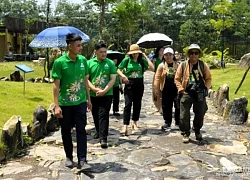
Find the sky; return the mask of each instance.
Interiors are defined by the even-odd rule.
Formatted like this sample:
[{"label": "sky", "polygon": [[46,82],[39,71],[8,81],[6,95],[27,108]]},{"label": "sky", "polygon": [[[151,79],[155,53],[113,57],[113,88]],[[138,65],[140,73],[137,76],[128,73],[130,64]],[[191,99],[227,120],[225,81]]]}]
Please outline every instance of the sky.
[{"label": "sky", "polygon": [[[51,7],[55,8],[56,4],[57,4],[58,0],[50,0],[51,2]],[[37,0],[38,2],[38,4],[42,4],[46,1],[44,0]],[[80,3],[83,1],[81,0],[73,0],[74,3]],[[68,0],[67,0],[68,2],[70,1]],[[70,2],[72,2],[71,0]]]}]

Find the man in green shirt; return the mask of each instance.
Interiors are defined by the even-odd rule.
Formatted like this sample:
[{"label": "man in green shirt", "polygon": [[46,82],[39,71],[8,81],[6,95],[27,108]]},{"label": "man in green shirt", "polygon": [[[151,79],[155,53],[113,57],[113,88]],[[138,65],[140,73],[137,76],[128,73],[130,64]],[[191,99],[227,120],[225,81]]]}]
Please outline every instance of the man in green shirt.
[{"label": "man in green shirt", "polygon": [[85,169],[91,167],[86,164],[87,146],[87,138],[85,129],[87,116],[86,117],[87,108],[91,109],[91,104],[88,83],[89,74],[86,57],[80,55],[82,48],[81,42],[82,38],[76,34],[68,34],[66,37],[67,46],[69,51],[68,53],[55,60],[52,70],[52,77],[54,80],[53,88],[53,92],[55,108],[55,116],[59,119],[64,149],[66,156],[65,166],[71,168],[74,166],[73,159],[73,147],[71,135],[71,127],[75,125],[76,126],[77,142],[77,147],[78,169]]},{"label": "man in green shirt", "polygon": [[91,101],[93,106],[92,109],[92,113],[95,125],[96,131],[95,138],[99,138],[100,142],[102,148],[107,148],[107,140],[109,124],[109,113],[111,106],[113,94],[113,86],[115,82],[116,78],[116,74],[117,74],[115,65],[113,61],[107,58],[106,59],[107,53],[107,45],[102,41],[98,42],[100,43],[95,44],[95,51],[96,57],[91,59],[86,63],[88,63],[89,73],[90,75],[89,82]]}]

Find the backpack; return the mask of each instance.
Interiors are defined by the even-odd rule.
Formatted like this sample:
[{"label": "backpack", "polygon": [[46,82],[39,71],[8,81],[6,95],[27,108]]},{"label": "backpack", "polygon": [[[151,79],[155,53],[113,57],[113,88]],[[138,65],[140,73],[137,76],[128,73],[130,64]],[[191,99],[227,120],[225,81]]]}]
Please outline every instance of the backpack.
[{"label": "backpack", "polygon": [[[142,61],[139,62],[140,66],[141,64],[142,69],[142,73],[144,73],[145,69],[144,68],[143,58]],[[127,58],[125,63],[125,67],[127,71],[127,69],[130,58]]]}]

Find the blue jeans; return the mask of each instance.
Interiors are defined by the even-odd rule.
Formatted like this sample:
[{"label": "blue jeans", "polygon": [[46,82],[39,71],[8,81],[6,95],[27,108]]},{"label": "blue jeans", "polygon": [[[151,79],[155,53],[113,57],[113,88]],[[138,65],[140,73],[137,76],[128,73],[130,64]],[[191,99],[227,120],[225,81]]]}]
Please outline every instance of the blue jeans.
[{"label": "blue jeans", "polygon": [[61,132],[64,149],[65,153],[66,153],[66,157],[73,159],[73,146],[71,134],[71,129],[74,125],[76,126],[77,150],[77,155],[78,161],[82,160],[86,160],[87,148],[87,139],[85,127],[86,125],[87,115],[86,117],[87,103],[85,102],[78,105],[72,106],[61,106],[63,118],[59,119],[60,124],[61,128]]}]

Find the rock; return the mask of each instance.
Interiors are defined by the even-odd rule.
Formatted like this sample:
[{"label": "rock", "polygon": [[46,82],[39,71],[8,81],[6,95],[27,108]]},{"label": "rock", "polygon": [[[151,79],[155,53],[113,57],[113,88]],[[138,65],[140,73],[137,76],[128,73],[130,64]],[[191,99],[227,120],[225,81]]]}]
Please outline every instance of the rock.
[{"label": "rock", "polygon": [[58,179],[63,180],[72,180],[76,179],[76,175],[72,174],[74,173],[68,172],[70,173],[63,172],[62,174],[61,172]]},{"label": "rock", "polygon": [[33,114],[33,122],[31,131],[32,137],[35,141],[43,137],[47,134],[46,126],[47,118],[47,113],[46,109],[42,106],[39,105],[35,110]]},{"label": "rock", "polygon": [[31,128],[29,123],[22,123],[21,126],[23,134],[26,135],[30,136],[31,134]]},{"label": "rock", "polygon": [[161,152],[155,149],[139,149],[141,150],[136,150],[132,152],[131,153],[126,160],[126,161],[139,165],[144,166],[158,161],[162,158],[161,156]]},{"label": "rock", "polygon": [[[65,153],[63,147],[56,147],[52,146],[40,145],[35,147],[30,150],[28,155],[36,157],[39,157],[44,160],[57,161],[65,159]],[[73,156],[77,156],[76,155],[73,151]]]},{"label": "rock", "polygon": [[152,168],[151,167],[151,171],[155,172],[162,171],[166,171],[173,172],[178,170],[179,169],[173,166],[161,166]]},{"label": "rock", "polygon": [[164,178],[164,180],[178,180],[178,179],[171,177],[168,177]]},{"label": "rock", "polygon": [[216,90],[209,89],[208,92],[208,96],[210,99],[214,99],[213,98],[215,91]]},{"label": "rock", "polygon": [[223,107],[224,106],[223,116],[222,114],[223,117],[223,120],[229,120],[229,113],[232,107],[232,102],[228,101],[225,99],[224,103]]},{"label": "rock", "polygon": [[6,159],[6,157],[4,153],[4,150],[0,148],[0,163]]},{"label": "rock", "polygon": [[151,139],[151,137],[149,136],[142,136],[137,140],[144,141],[150,141]]},{"label": "rock", "polygon": [[239,66],[244,67],[249,67],[250,65],[250,53],[246,53],[248,54],[244,54],[241,58],[239,62]]},{"label": "rock", "polygon": [[194,164],[190,164],[186,166],[183,170],[177,172],[177,173],[174,175],[180,179],[185,179],[197,177],[200,173],[200,170],[196,163],[192,163]]},{"label": "rock", "polygon": [[9,81],[9,78],[7,77],[1,77],[0,80],[3,81]]},{"label": "rock", "polygon": [[214,107],[217,108],[218,107],[218,103],[219,91],[221,87],[222,86],[220,86],[217,91],[216,90],[213,94],[213,99],[212,99]]},{"label": "rock", "polygon": [[242,168],[239,166],[238,166],[224,157],[223,157],[219,160],[222,167],[223,165],[223,172],[234,173],[241,172]]},{"label": "rock", "polygon": [[25,81],[29,82],[35,82],[35,79],[34,78],[30,78]]},{"label": "rock", "polygon": [[175,154],[177,155],[173,155],[168,157],[167,158],[173,166],[184,166],[189,164],[193,161],[192,158],[187,155],[183,154]]},{"label": "rock", "polygon": [[10,79],[11,81],[15,81],[20,82],[24,80],[20,73],[20,71],[15,71],[11,74],[10,75]]},{"label": "rock", "polygon": [[55,107],[54,103],[52,103],[49,108],[48,111],[47,122],[46,126],[47,130],[47,132],[52,132],[56,130],[59,126],[59,122],[58,118],[55,117],[54,107]]},{"label": "rock", "polygon": [[2,130],[2,134],[1,141],[7,146],[8,150],[9,153],[12,154],[16,152],[16,150],[21,149],[23,146],[23,140],[21,124],[21,118],[20,116],[16,116],[14,115],[5,123],[3,128]]},{"label": "rock", "polygon": [[209,155],[205,153],[201,152],[193,152],[189,154],[195,159],[215,168],[218,168],[219,167],[217,162],[217,158],[215,156]]},{"label": "rock", "polygon": [[159,166],[163,166],[169,164],[170,163],[169,160],[165,159],[161,159],[160,161],[155,163],[155,165]]},{"label": "rock", "polygon": [[31,166],[22,164],[18,162],[14,162],[12,163],[8,163],[6,166],[6,167],[1,168],[0,171],[3,172],[4,176],[6,175],[10,175],[22,173],[27,171],[31,169],[33,167]]},{"label": "rock", "polygon": [[226,154],[243,154],[247,155],[247,148],[244,144],[243,142],[236,141],[232,141],[232,145],[227,145],[215,144],[211,144],[206,147],[212,151],[219,152]]},{"label": "rock", "polygon": [[33,178],[29,180],[49,180],[47,178],[37,177]]},{"label": "rock", "polygon": [[42,83],[42,78],[38,77],[37,77],[34,82],[37,83]]},{"label": "rock", "polygon": [[233,102],[232,101],[232,105],[229,115],[229,120],[230,124],[238,125],[240,124],[244,124],[242,123],[246,122],[247,118],[246,113],[247,115],[246,108],[248,103],[248,99],[247,101],[246,97],[242,97],[240,98],[235,98]]},{"label": "rock", "polygon": [[218,92],[217,107],[217,113],[218,111],[219,115],[223,115],[224,108],[223,107],[223,102],[225,98],[228,102],[229,100],[229,86],[226,84],[223,85],[223,86],[219,88]]}]

